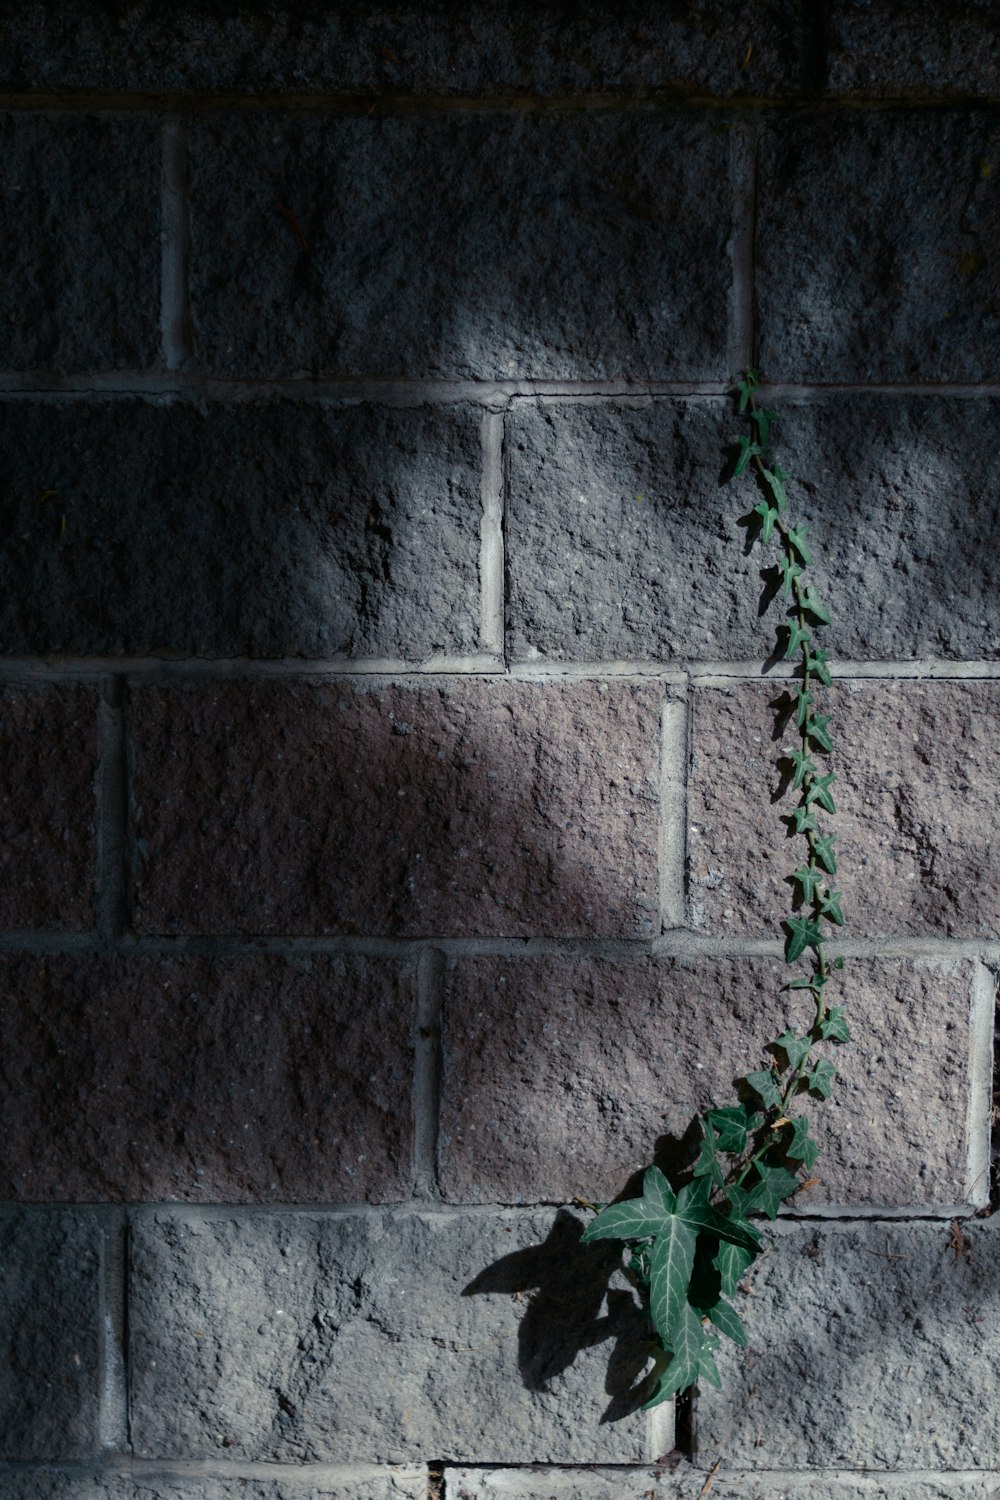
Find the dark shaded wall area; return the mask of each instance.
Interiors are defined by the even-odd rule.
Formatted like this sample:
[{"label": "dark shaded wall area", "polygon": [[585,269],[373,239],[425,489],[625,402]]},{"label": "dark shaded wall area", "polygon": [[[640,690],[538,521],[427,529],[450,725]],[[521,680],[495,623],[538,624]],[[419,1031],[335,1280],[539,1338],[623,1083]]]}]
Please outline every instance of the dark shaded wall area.
[{"label": "dark shaded wall area", "polygon": [[[873,1500],[999,1494],[1000,1252],[990,1207],[994,997],[1000,957],[997,784],[1000,780],[1000,34],[995,6],[862,0],[292,5],[69,3],[0,5],[0,827],[0,1500],[697,1500]],[[761,564],[736,520],[757,498],[724,485],[737,375],[759,365],[798,510],[811,522],[820,592],[831,601],[846,1002],[855,1032],[833,1100],[816,1112],[821,1181],[775,1226],[776,1246],[744,1300],[752,1347],[717,1391],[643,1415],[644,1319],[612,1253],[580,1245],[584,1198],[610,1199],[649,1158],[683,1160],[695,1112],[719,1101],[795,1013],[781,958],[787,888],[772,618],[760,619]]]}]

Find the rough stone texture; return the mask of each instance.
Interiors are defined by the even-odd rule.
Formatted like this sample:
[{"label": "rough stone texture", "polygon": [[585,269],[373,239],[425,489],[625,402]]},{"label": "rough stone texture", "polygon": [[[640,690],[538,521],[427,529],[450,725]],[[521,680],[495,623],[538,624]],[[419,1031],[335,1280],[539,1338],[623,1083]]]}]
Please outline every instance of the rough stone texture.
[{"label": "rough stone texture", "polygon": [[950,0],[946,8],[931,0],[831,0],[826,21],[827,89],[831,94],[881,98],[996,97],[1000,92],[1000,31],[996,7],[991,0]]},{"label": "rough stone texture", "polygon": [[4,1208],[0,1218],[0,1460],[69,1459],[95,1453],[99,1448],[98,1416],[100,1373],[99,1338],[100,1225],[87,1213]]},{"label": "rough stone texture", "polygon": [[996,1222],[961,1224],[965,1250],[956,1256],[949,1224],[871,1222],[777,1227],[777,1245],[752,1278],[753,1295],[739,1305],[750,1336],[749,1351],[723,1355],[723,1391],[702,1390],[698,1398],[697,1441],[700,1461],[708,1465],[721,1453],[732,1468],[864,1467],[879,1470],[985,1468],[995,1464],[1000,1423],[994,1392],[1000,1318]]},{"label": "rough stone texture", "polygon": [[479,415],[467,406],[394,410],[370,406],[336,407],[288,401],[257,401],[231,406],[116,399],[96,405],[13,402],[0,406],[0,531],[7,537],[0,561],[0,637],[7,652],[38,652],[327,657],[342,654],[408,657],[475,651],[478,639]]},{"label": "rough stone texture", "polygon": [[658,926],[657,791],[660,688],[631,685],[527,683],[485,679],[391,683],[374,679],[367,682],[209,684],[138,688],[132,713],[135,749],[133,787],[137,836],[136,919],[142,932],[329,932],[408,935],[523,934],[650,936]]},{"label": "rough stone texture", "polygon": [[[505,519],[508,565],[508,644],[515,659],[753,659],[768,656],[784,611],[779,601],[760,619],[761,571],[776,555],[758,547],[748,556],[738,520],[758,499],[750,482],[719,489],[723,456],[737,429],[729,403],[656,400],[640,402],[517,403],[507,420],[509,500]],[[797,513],[808,516],[816,544],[813,576],[822,596],[834,601],[835,625],[825,633],[838,656],[854,659],[992,658],[1000,652],[1000,579],[994,542],[1000,525],[997,403],[935,397],[842,396],[828,402],[781,403],[774,455],[792,475]]]},{"label": "rough stone texture", "polygon": [[78,1473],[39,1468],[23,1471],[0,1471],[0,1497],[4,1500],[405,1500],[427,1500],[427,1472],[345,1472],[340,1476],[317,1475],[314,1470],[296,1478],[286,1473],[274,1478],[227,1475],[185,1474],[158,1467],[153,1472],[122,1472],[104,1469]]},{"label": "rough stone texture", "polygon": [[[444,1015],[444,1079],[440,1149],[442,1190],[458,1201],[615,1198],[653,1157],[672,1175],[697,1153],[696,1113],[734,1100],[734,1077],[764,1064],[765,1047],[786,1027],[810,1016],[809,1005],[784,991],[788,971],[781,961],[532,958],[484,957],[457,962],[450,969]],[[823,1182],[798,1203],[804,1213],[817,1203],[948,1206],[968,1201],[966,1093],[969,1069],[971,964],[853,960],[837,986],[857,1041],[849,1047],[828,1049],[841,1073],[830,1101],[807,1105],[822,1153],[815,1173]]]},{"label": "rough stone texture", "polygon": [[387,960],[328,957],[170,958],[0,955],[5,1004],[0,1020],[0,1044],[7,1086],[0,1099],[0,1197],[26,1200],[297,1202],[393,1200],[408,1196],[411,1176],[412,974]]},{"label": "rough stone texture", "polygon": [[[730,134],[680,116],[471,114],[434,117],[286,119],[247,116],[205,121],[192,130],[192,304],[200,358],[210,372],[381,376],[722,377],[726,374]],[[684,276],[663,272],[683,263]]]},{"label": "rough stone texture", "polygon": [[[703,1500],[707,1478],[705,1471],[692,1471],[685,1465],[671,1473],[670,1468],[544,1469],[524,1472],[508,1469],[458,1469],[446,1472],[446,1500],[492,1500],[507,1497],[511,1500]],[[711,1500],[955,1500],[994,1500],[1000,1492],[1000,1475],[960,1474],[882,1476],[842,1475],[812,1472],[807,1475],[783,1472],[731,1474],[726,1463],[712,1478]]]},{"label": "rough stone texture", "polygon": [[457,9],[445,0],[403,3],[321,4],[219,6],[188,0],[166,12],[151,0],[115,5],[113,12],[92,0],[19,5],[16,16],[0,17],[0,83],[12,88],[195,89],[256,92],[466,95],[636,93],[664,90],[718,95],[784,93],[799,86],[805,27],[793,0],[773,0],[739,13],[723,0],[709,0],[696,6],[645,0],[537,6],[525,0],[508,0],[500,7],[479,2]]},{"label": "rough stone texture", "polygon": [[643,1318],[621,1276],[607,1289],[616,1257],[602,1247],[579,1247],[582,1222],[566,1210],[530,1213],[243,1217],[157,1213],[135,1225],[130,1305],[133,1437],[138,1454],[160,1457],[221,1455],[269,1460],[412,1461],[434,1454],[461,1462],[487,1454],[486,1462],[647,1461],[646,1424],[628,1393],[644,1368]]},{"label": "rough stone texture", "polygon": [[156,362],[159,348],[160,204],[160,155],[157,123],[149,119],[5,114],[0,115],[0,176],[6,208],[0,233],[4,273],[0,287],[0,367],[10,370],[98,371],[122,368],[148,368]]},{"label": "rough stone texture", "polygon": [[[1000,771],[996,732],[1000,682],[852,681],[823,692],[833,720],[836,817],[826,819],[837,838],[837,888],[842,889],[845,920],[851,936],[907,934],[993,938],[1000,924],[1000,897],[994,877],[995,784]],[[689,808],[689,884],[691,925],[714,933],[747,932],[777,936],[794,894],[786,879],[801,860],[805,840],[795,838],[786,822],[800,795],[789,791],[778,799],[778,757],[796,746],[794,719],[777,735],[775,709],[784,685],[773,682],[694,690]]]},{"label": "rough stone texture", "polygon": [[0,778],[0,824],[5,832],[0,843],[0,927],[16,929],[38,927],[69,929],[89,926],[93,920],[95,891],[95,782],[98,752],[97,693],[91,686],[69,685],[8,685],[0,689],[0,716],[3,763]]},{"label": "rough stone texture", "polygon": [[1000,323],[1000,262],[991,250],[1000,232],[1000,125],[992,115],[972,112],[850,114],[793,118],[765,130],[761,141],[757,224],[758,268],[756,289],[761,331],[760,362],[768,378],[777,380],[988,381],[994,379]]}]

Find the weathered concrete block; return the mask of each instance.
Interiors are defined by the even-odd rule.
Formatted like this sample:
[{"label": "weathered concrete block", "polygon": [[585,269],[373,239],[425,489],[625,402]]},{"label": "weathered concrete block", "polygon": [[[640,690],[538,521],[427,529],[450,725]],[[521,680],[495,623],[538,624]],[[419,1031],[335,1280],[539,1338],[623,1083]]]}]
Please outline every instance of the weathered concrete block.
[{"label": "weathered concrete block", "polygon": [[[440,1148],[441,1180],[446,1196],[459,1201],[525,1201],[579,1197],[606,1202],[623,1191],[632,1174],[655,1158],[669,1174],[692,1163],[700,1136],[691,1126],[698,1111],[735,1101],[733,1078],[764,1065],[765,1047],[789,1024],[801,1030],[813,1017],[809,1003],[787,992],[788,969],[781,961],[531,958],[486,957],[454,962],[449,971],[443,1027],[444,1073]],[[968,1183],[967,1087],[969,1074],[971,965],[967,963],[852,961],[838,980],[836,1002],[846,1005],[856,1042],[824,1050],[841,1072],[829,1101],[801,1100],[822,1152],[815,1173],[823,1182],[796,1202],[803,1213],[818,1203],[945,1206],[986,1199],[987,1182]],[[985,1156],[986,1119],[976,1122]]]},{"label": "weathered concrete block", "polygon": [[411,1175],[411,1037],[414,978],[408,967],[385,960],[323,956],[171,959],[5,954],[0,961],[6,1003],[0,1021],[0,1039],[8,1088],[0,1097],[0,1196],[32,1200],[276,1202],[385,1201],[408,1197]]},{"label": "weathered concrete block", "polygon": [[759,258],[756,284],[761,333],[760,360],[767,377],[778,380],[865,381],[991,381],[1000,324],[1000,266],[990,249],[1000,231],[1000,131],[991,115],[966,111],[830,116],[789,119],[765,131],[761,144],[757,232]]},{"label": "weathered concrete block", "polygon": [[799,86],[804,24],[791,0],[775,0],[742,13],[720,0],[707,0],[696,9],[641,0],[589,5],[585,14],[565,7],[540,9],[524,0],[509,0],[500,8],[475,0],[458,11],[445,0],[331,7],[316,2],[273,11],[248,4],[221,8],[185,0],[166,13],[152,0],[132,0],[112,14],[93,0],[37,1],[20,6],[16,17],[0,17],[0,80],[6,88],[197,89],[246,92],[467,95],[641,93],[652,89],[727,95],[789,92]]},{"label": "weathered concrete block", "polygon": [[1,367],[10,370],[96,371],[150,367],[157,361],[159,344],[160,208],[160,155],[157,123],[151,119],[22,113],[0,115],[0,166],[6,210],[0,235],[4,272],[0,290],[0,324],[3,328]]},{"label": "weathered concrete block", "polygon": [[827,91],[833,94],[877,98],[995,98],[1000,88],[1000,72],[997,61],[1000,39],[996,9],[990,0],[952,0],[946,9],[926,0],[833,0],[826,17]]},{"label": "weathered concrete block", "polygon": [[[703,1500],[708,1475],[683,1464],[680,1469],[656,1468],[550,1468],[528,1471],[461,1468],[446,1473],[447,1500],[587,1500]],[[772,1471],[733,1474],[725,1463],[712,1477],[711,1500],[958,1500],[995,1500],[1000,1484],[1000,1475],[954,1474],[883,1476]]]},{"label": "weathered concrete block", "polygon": [[732,1468],[869,1468],[875,1470],[972,1469],[994,1465],[1000,1433],[1000,1413],[994,1400],[995,1368],[1000,1351],[1000,1285],[997,1278],[997,1228],[993,1222],[961,1224],[959,1241],[947,1224],[873,1222],[776,1227],[776,1245],[751,1280],[753,1294],[739,1305],[750,1336],[750,1350],[724,1354],[723,1390],[702,1389],[698,1398],[697,1445],[700,1462],[710,1464],[719,1453]]},{"label": "weathered concrete block", "polygon": [[[1000,766],[995,726],[1000,698],[1000,684],[988,681],[945,683],[864,681],[836,684],[822,695],[831,712],[835,753],[827,759],[838,778],[832,789],[838,813],[825,824],[836,833],[837,887],[842,890],[846,929],[851,936],[921,934],[961,937],[993,936],[1000,922],[1000,896],[988,872],[993,868],[994,789]],[[772,799],[787,782],[776,769],[781,752],[796,745],[794,719],[777,734],[774,704],[781,695],[777,682],[699,689],[694,692],[689,810],[690,921],[698,929],[778,935],[794,894],[786,879],[800,861],[804,840],[794,838],[787,820],[799,794]]]},{"label": "weathered concrete block", "polygon": [[326,1216],[238,1217],[221,1210],[206,1216],[160,1211],[136,1224],[130,1308],[133,1436],[138,1453],[157,1457],[225,1455],[269,1460],[408,1461],[432,1453],[460,1461],[488,1453],[491,1461],[640,1461],[647,1456],[646,1422],[627,1393],[645,1367],[644,1321],[623,1281],[609,1285],[615,1255],[578,1244],[582,1223],[567,1211]]},{"label": "weathered concrete block", "polygon": [[90,926],[94,918],[96,838],[95,782],[98,752],[97,693],[91,686],[69,685],[9,685],[0,690],[0,713],[3,725],[3,773],[0,777],[0,821],[5,833],[0,845],[0,928],[52,927],[64,930]]},{"label": "weathered concrete block", "polygon": [[142,932],[356,932],[379,934],[578,934],[650,936],[658,926],[657,835],[660,688],[631,685],[524,683],[486,679],[439,682],[228,683],[139,688],[133,706],[137,848],[136,915]]},{"label": "weathered concrete block", "polygon": [[67,1459],[87,1456],[99,1451],[100,1331],[99,1285],[101,1228],[91,1214],[80,1212],[4,1208],[0,1218],[0,1460]]},{"label": "weathered concrete block", "polygon": [[343,1470],[339,1475],[310,1468],[297,1477],[286,1470],[279,1476],[268,1478],[231,1473],[212,1476],[203,1472],[186,1473],[152,1465],[123,1472],[106,1469],[75,1473],[45,1468],[0,1472],[0,1497],[4,1500],[405,1500],[426,1500],[428,1480],[425,1470]]},{"label": "weathered concrete block", "polygon": [[[758,500],[750,480],[720,490],[719,473],[738,428],[729,402],[658,400],[627,402],[517,402],[507,420],[509,499],[505,521],[508,567],[508,644],[516,659],[754,659],[768,656],[785,613],[779,599],[760,619],[761,567],[773,566],[775,553],[758,546],[748,557],[739,520]],[[836,616],[829,640],[838,655],[849,658],[995,657],[1000,651],[1000,578],[993,541],[1000,523],[1000,459],[994,439],[998,404],[936,397],[841,396],[831,401],[781,405],[774,455],[790,473],[796,515],[808,518],[815,541],[814,580]]]},{"label": "weathered concrete block", "polygon": [[[726,367],[727,242],[731,232],[728,174],[729,135],[679,116],[477,113],[436,117],[288,119],[269,117],[206,120],[192,131],[192,305],[201,360],[214,373],[404,376],[721,377]],[[684,275],[664,275],[670,265],[684,265]]]},{"label": "weathered concrete block", "polygon": [[326,657],[344,654],[420,658],[436,651],[459,655],[477,648],[479,609],[479,414],[466,406],[395,410],[368,406],[338,407],[288,401],[255,401],[232,406],[116,400],[97,404],[0,404],[1,517],[10,538],[0,562],[0,630],[6,652],[144,653],[161,651],[202,656]]}]

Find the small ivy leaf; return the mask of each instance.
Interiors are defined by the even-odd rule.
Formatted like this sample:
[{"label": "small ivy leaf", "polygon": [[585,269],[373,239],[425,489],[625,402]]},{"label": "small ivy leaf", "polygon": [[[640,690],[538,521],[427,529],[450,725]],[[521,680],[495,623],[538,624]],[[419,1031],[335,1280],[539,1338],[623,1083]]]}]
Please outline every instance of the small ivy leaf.
[{"label": "small ivy leaf", "polygon": [[746,410],[752,394],[758,383],[758,372],[752,369],[746,371],[744,379],[738,385],[739,399],[739,411],[741,415]]},{"label": "small ivy leaf", "polygon": [[792,815],[796,825],[795,830],[797,834],[817,830],[818,826],[815,816],[806,804],[794,809]]},{"label": "small ivy leaf", "polygon": [[785,628],[788,634],[784,655],[785,660],[791,659],[802,645],[807,652],[811,641],[807,631],[802,628],[797,621],[792,621]]},{"label": "small ivy leaf", "polygon": [[790,558],[786,557],[781,565],[783,574],[783,594],[786,600],[790,600],[792,596],[792,589],[795,582],[802,574],[802,568]]},{"label": "small ivy leaf", "polygon": [[829,1099],[834,1080],[837,1075],[837,1069],[825,1059],[820,1059],[806,1076],[807,1087],[810,1091],[818,1094],[824,1099]]},{"label": "small ivy leaf", "polygon": [[799,687],[797,701],[797,713],[796,717],[797,727],[801,730],[814,702],[814,695],[803,687]]},{"label": "small ivy leaf", "polygon": [[813,852],[828,873],[832,874],[836,873],[837,866],[832,847],[835,841],[835,835],[832,834],[814,838],[812,845]]},{"label": "small ivy leaf", "polygon": [[672,1327],[685,1300],[694,1260],[697,1237],[696,1232],[679,1218],[673,1215],[657,1236],[650,1259],[650,1315],[661,1339],[667,1346]]},{"label": "small ivy leaf", "polygon": [[745,435],[740,435],[738,439],[740,451],[733,472],[733,478],[739,477],[746,469],[752,457],[757,456],[763,451],[760,446]]},{"label": "small ivy leaf", "polygon": [[802,977],[791,981],[786,988],[798,990],[809,990],[819,995],[827,981],[827,976],[818,973],[808,977]]},{"label": "small ivy leaf", "polygon": [[762,468],[762,474],[770,489],[778,510],[783,513],[787,509],[788,503],[787,493],[785,487],[785,482],[789,475],[776,466],[773,470]]},{"label": "small ivy leaf", "polygon": [[792,877],[799,885],[801,889],[803,902],[809,903],[813,901],[818,887],[822,880],[822,872],[815,864],[804,865],[792,872]]},{"label": "small ivy leaf", "polygon": [[793,1195],[799,1189],[800,1183],[798,1178],[786,1168],[781,1166],[770,1166],[763,1162],[758,1164],[756,1169],[760,1179],[751,1192],[750,1200],[751,1210],[765,1213],[769,1219],[774,1219],[782,1202]]},{"label": "small ivy leaf", "polygon": [[829,788],[837,778],[835,773],[829,773],[821,777],[815,777],[809,785],[805,793],[807,805],[816,802],[830,813],[836,813],[836,805]]},{"label": "small ivy leaf", "polygon": [[821,897],[821,915],[837,925],[844,925],[844,920],[840,904],[842,893],[838,891],[826,891]]},{"label": "small ivy leaf", "polygon": [[823,623],[832,623],[831,616],[821,603],[814,589],[810,586],[801,597],[802,607],[807,610]]},{"label": "small ivy leaf", "polygon": [[833,961],[832,968],[838,971],[844,969],[845,961],[842,956],[839,956]]},{"label": "small ivy leaf", "polygon": [[767,1109],[781,1108],[781,1094],[772,1072],[768,1069],[752,1072],[746,1075],[743,1080],[762,1100]]},{"label": "small ivy leaf", "polygon": [[827,728],[830,721],[831,715],[814,715],[809,720],[807,731],[809,736],[823,751],[830,752],[833,748],[833,743]]},{"label": "small ivy leaf", "polygon": [[788,543],[795,551],[805,566],[812,566],[812,557],[805,540],[809,530],[807,525],[802,524],[797,528],[789,528],[786,534]]},{"label": "small ivy leaf", "polygon": [[715,1257],[715,1263],[720,1275],[722,1291],[726,1295],[734,1295],[738,1289],[738,1285],[755,1258],[750,1252],[728,1243],[722,1243]]},{"label": "small ivy leaf", "polygon": [[807,775],[816,775],[817,767],[805,750],[794,750],[789,757],[795,769],[792,785],[792,790],[797,790],[802,786]]},{"label": "small ivy leaf", "polygon": [[795,961],[804,951],[806,947],[818,948],[822,940],[822,935],[818,924],[809,917],[799,918],[789,917],[786,924],[790,930],[786,940],[785,959],[790,963]]},{"label": "small ivy leaf", "polygon": [[796,1072],[809,1054],[812,1044],[808,1037],[800,1038],[787,1030],[770,1045],[784,1050],[787,1057],[790,1070]]},{"label": "small ivy leaf", "polygon": [[827,667],[828,655],[824,648],[817,648],[813,650],[811,646],[806,650],[805,665],[807,670],[816,676],[821,683],[826,686],[832,686],[832,678]]},{"label": "small ivy leaf", "polygon": [[758,426],[759,437],[762,444],[766,444],[769,438],[770,428],[778,419],[778,413],[772,409],[764,407],[758,407],[755,413]]},{"label": "small ivy leaf", "polygon": [[845,1043],[851,1041],[851,1035],[843,1007],[831,1007],[821,1023],[819,1028],[821,1037],[826,1040],[832,1040]]},{"label": "small ivy leaf", "polygon": [[745,1150],[749,1136],[748,1116],[744,1105],[710,1110],[706,1118],[718,1135],[718,1150],[739,1154]]},{"label": "small ivy leaf", "polygon": [[693,1169],[694,1176],[707,1178],[721,1189],[724,1185],[724,1175],[718,1159],[715,1136],[710,1126],[703,1119],[702,1123],[703,1135],[699,1157]]},{"label": "small ivy leaf", "polygon": [[785,1148],[786,1155],[791,1159],[800,1161],[807,1171],[811,1169],[819,1155],[819,1146],[809,1135],[809,1119],[805,1116],[797,1116],[792,1120],[793,1130],[792,1138]]},{"label": "small ivy leaf", "polygon": [[715,1327],[736,1343],[742,1347],[747,1347],[749,1340],[745,1329],[737,1313],[728,1303],[721,1299],[718,1303],[708,1311],[708,1316]]},{"label": "small ivy leaf", "polygon": [[761,530],[763,543],[769,542],[773,533],[774,524],[779,512],[765,501],[761,501],[754,509],[754,513],[761,517]]}]

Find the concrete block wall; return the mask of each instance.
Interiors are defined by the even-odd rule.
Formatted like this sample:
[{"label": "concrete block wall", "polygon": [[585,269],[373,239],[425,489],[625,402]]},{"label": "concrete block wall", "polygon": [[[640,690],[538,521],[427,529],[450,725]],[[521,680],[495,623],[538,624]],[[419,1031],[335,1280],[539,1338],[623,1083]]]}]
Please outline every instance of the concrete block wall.
[{"label": "concrete block wall", "polygon": [[[998,889],[1000,258],[1000,39],[994,7],[869,0],[640,3],[250,5],[32,0],[0,13],[0,239],[0,695],[1,709],[0,1500],[618,1500],[1000,1496],[1000,1288],[990,1164]],[[720,481],[736,424],[729,390],[746,365],[759,362],[830,601],[849,1008],[855,1033],[833,1101],[816,1109],[822,1184],[792,1206],[745,1302],[752,1348],[727,1364],[725,1389],[642,1416],[643,1320],[608,1247],[582,1247],[579,1196],[612,1197],[647,1160],[682,1161],[695,1111],[721,1101],[790,1013],[778,925],[788,907],[772,703],[782,676],[737,518],[752,502]]]}]

